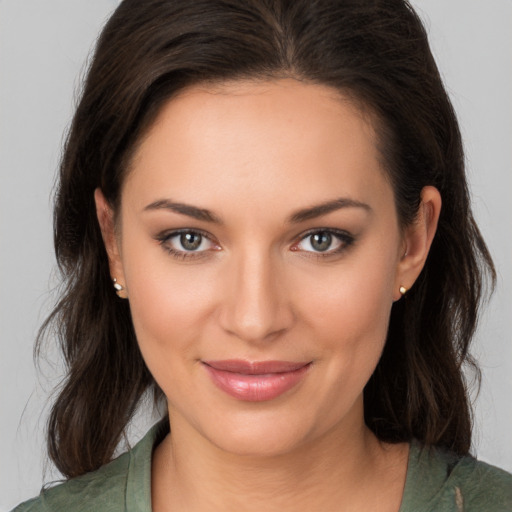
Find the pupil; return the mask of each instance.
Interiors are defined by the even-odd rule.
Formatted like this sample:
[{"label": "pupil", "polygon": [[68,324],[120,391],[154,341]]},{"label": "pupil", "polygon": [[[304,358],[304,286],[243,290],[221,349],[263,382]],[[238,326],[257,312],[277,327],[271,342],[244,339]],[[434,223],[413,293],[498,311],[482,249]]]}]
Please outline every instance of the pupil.
[{"label": "pupil", "polygon": [[198,249],[201,244],[202,236],[196,233],[185,233],[180,236],[180,243],[184,249],[192,251]]},{"label": "pupil", "polygon": [[317,233],[312,236],[311,244],[314,249],[321,252],[326,251],[331,246],[332,238],[331,234],[324,232],[320,232],[322,233]]}]

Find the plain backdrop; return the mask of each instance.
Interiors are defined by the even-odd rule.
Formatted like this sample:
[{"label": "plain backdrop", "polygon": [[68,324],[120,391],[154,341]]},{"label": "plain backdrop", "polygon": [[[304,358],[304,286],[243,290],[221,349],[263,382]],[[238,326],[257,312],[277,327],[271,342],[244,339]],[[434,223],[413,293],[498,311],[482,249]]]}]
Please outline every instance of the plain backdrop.
[{"label": "plain backdrop", "polygon": [[[42,483],[56,477],[49,467],[43,477],[45,462],[43,433],[47,411],[46,405],[52,386],[59,380],[59,362],[45,364],[37,374],[32,359],[32,347],[36,332],[52,301],[51,291],[56,283],[52,243],[51,194],[64,133],[69,124],[84,64],[101,26],[118,2],[108,0],[0,0],[0,405],[0,512],[7,511],[20,501],[38,493]],[[436,58],[460,119],[466,147],[469,176],[475,212],[498,268],[498,288],[482,318],[474,349],[483,368],[483,385],[476,403],[476,426],[473,450],[479,458],[512,471],[512,217],[512,39],[512,0],[414,0],[413,4],[426,22]],[[144,430],[149,419],[142,417],[134,437]]]}]

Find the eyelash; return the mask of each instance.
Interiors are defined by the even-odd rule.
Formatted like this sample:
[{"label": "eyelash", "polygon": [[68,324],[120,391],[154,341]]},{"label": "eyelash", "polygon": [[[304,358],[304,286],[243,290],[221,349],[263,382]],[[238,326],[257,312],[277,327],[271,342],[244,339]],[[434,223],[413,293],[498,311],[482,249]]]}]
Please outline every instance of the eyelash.
[{"label": "eyelash", "polygon": [[333,241],[338,240],[340,244],[336,249],[334,249],[323,251],[304,251],[304,255],[308,257],[312,257],[320,259],[339,255],[347,250],[355,241],[355,237],[346,231],[332,228],[316,228],[303,234],[299,237],[298,241],[293,244],[291,250],[298,252],[297,246],[304,241],[316,234],[327,234],[333,237]]},{"label": "eyelash", "polygon": [[198,259],[206,256],[207,251],[196,251],[176,250],[169,245],[170,240],[176,237],[186,234],[192,234],[201,236],[203,239],[207,239],[210,243],[215,244],[212,240],[210,235],[201,230],[195,229],[181,229],[179,230],[175,230],[171,232],[166,232],[159,235],[156,238],[165,251],[169,253],[174,258],[178,260]]},{"label": "eyelash", "polygon": [[[340,246],[334,250],[318,251],[302,251],[306,257],[312,257],[320,259],[335,256],[340,254],[347,250],[355,241],[355,237],[346,231],[330,228],[316,228],[301,235],[292,245],[291,251],[297,252],[301,251],[297,247],[299,244],[316,234],[327,234],[340,242]],[[176,250],[169,245],[169,241],[174,238],[186,234],[198,235],[207,240],[218,247],[209,234],[201,230],[195,229],[181,229],[160,234],[156,238],[164,250],[174,258],[180,260],[198,259],[207,256],[208,250],[196,251]]]}]

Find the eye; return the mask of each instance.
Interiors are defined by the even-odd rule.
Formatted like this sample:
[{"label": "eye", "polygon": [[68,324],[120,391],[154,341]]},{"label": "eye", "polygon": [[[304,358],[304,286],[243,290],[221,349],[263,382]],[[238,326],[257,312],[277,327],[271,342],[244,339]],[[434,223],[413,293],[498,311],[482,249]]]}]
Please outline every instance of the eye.
[{"label": "eye", "polygon": [[318,255],[330,255],[340,253],[353,243],[354,239],[353,236],[343,231],[322,229],[324,230],[309,231],[310,232],[302,236],[298,243],[294,244],[291,249],[294,251],[301,251],[320,254]]},{"label": "eye", "polygon": [[207,235],[199,231],[187,229],[165,233],[157,237],[161,245],[172,255],[178,258],[184,259],[188,257],[198,257],[207,251],[220,249],[218,245],[213,242]]},{"label": "eye", "polygon": [[172,242],[180,244],[178,250],[181,249],[187,251],[198,251],[205,248],[204,247],[206,239],[200,234],[195,232],[185,232],[175,236],[170,239]]}]

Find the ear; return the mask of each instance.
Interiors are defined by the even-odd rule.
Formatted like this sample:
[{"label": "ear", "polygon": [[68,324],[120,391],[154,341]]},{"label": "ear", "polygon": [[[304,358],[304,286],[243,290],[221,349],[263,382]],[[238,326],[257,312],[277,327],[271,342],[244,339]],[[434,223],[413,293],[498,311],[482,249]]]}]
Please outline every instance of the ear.
[{"label": "ear", "polygon": [[442,202],[440,193],[435,187],[427,186],[422,189],[421,196],[421,204],[420,204],[417,217],[413,223],[405,229],[403,237],[402,255],[398,264],[395,287],[394,301],[399,300],[402,294],[399,291],[402,286],[407,290],[411,288],[421,272],[424,266],[436,231],[441,209]]},{"label": "ear", "polygon": [[96,212],[103,239],[108,257],[111,276],[112,280],[116,278],[116,283],[121,286],[121,290],[117,290],[117,294],[122,298],[126,298],[126,287],[120,250],[118,239],[115,230],[114,213],[110,205],[104,196],[100,188],[96,188],[94,194]]}]

